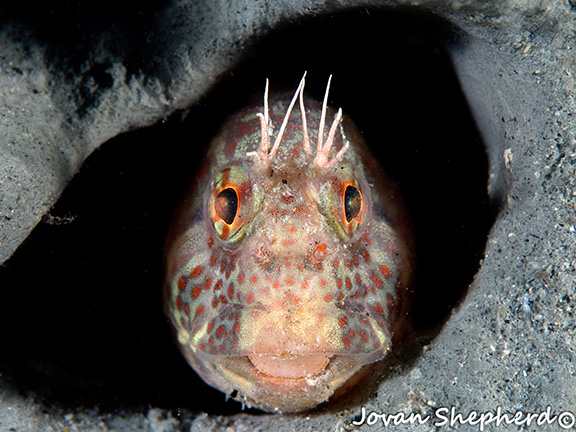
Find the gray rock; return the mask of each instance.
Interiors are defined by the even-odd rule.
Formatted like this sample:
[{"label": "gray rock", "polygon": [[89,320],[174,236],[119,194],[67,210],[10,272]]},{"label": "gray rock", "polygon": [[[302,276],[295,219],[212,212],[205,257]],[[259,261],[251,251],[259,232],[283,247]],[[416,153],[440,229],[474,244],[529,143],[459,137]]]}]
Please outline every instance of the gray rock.
[{"label": "gray rock", "polygon": [[[238,414],[231,417],[197,414],[192,406],[178,412],[183,426],[197,431],[236,430],[352,430],[352,422],[360,420],[361,408],[381,413],[419,413],[431,417],[425,424],[397,426],[394,430],[427,431],[433,429],[435,409],[454,407],[458,413],[502,411],[544,412],[549,405],[555,413],[576,412],[574,291],[576,286],[576,208],[574,126],[574,19],[576,8],[570,1],[441,1],[385,1],[388,6],[406,6],[408,14],[428,11],[452,24],[461,38],[446,45],[484,141],[490,162],[489,195],[500,211],[489,233],[482,265],[465,296],[433,339],[413,346],[420,351],[404,362],[382,371],[386,378],[373,387],[358,390],[359,402],[324,407],[315,412],[292,416]],[[127,8],[127,15],[116,14],[95,30],[85,9],[76,43],[51,37],[22,10],[1,12],[0,102],[3,133],[0,142],[0,262],[8,259],[52,206],[85,160],[100,144],[121,133],[151,124],[200,101],[236,64],[255,39],[273,37],[272,30],[293,23],[310,26],[314,18],[350,7],[352,2],[238,1],[228,8],[213,2],[175,1],[164,7]],[[178,422],[169,411],[154,408],[137,412],[119,409],[112,415],[81,408],[65,409],[44,403],[31,393],[20,394],[9,373],[0,373],[0,430],[59,430],[66,426],[74,430],[178,430]],[[354,2],[365,13],[381,8],[384,2]],[[478,430],[478,426],[462,425],[459,430]],[[62,13],[66,25],[76,16]],[[59,14],[49,16],[57,27]],[[360,430],[379,430],[365,424]],[[525,430],[539,430],[533,424]]]}]

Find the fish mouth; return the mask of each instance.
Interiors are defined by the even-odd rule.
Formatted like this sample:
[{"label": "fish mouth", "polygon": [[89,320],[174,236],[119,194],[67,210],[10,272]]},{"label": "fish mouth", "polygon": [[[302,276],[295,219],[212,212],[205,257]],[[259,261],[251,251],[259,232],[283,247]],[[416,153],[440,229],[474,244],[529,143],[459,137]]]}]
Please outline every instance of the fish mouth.
[{"label": "fish mouth", "polygon": [[331,356],[326,354],[293,355],[288,354],[280,355],[261,355],[255,354],[248,356],[249,360],[259,373],[270,378],[296,380],[309,378],[320,375],[326,368],[330,362]]},{"label": "fish mouth", "polygon": [[349,355],[337,353],[312,353],[290,354],[251,353],[246,355],[230,356],[207,356],[186,348],[184,354],[188,361],[205,381],[212,386],[230,395],[235,394],[234,398],[248,406],[276,412],[294,412],[309,409],[329,399],[335,392],[347,387],[368,367],[383,356],[382,352],[377,352],[366,355]]},{"label": "fish mouth", "polygon": [[246,308],[235,306],[222,312],[194,335],[185,335],[180,341],[187,360],[206,382],[239,400],[247,406],[260,408],[269,411],[293,412],[311,408],[327,400],[337,391],[348,386],[348,382],[362,370],[384,357],[391,347],[391,339],[387,329],[381,327],[364,309],[349,307],[344,312],[339,308],[329,305],[320,309],[298,308],[288,311],[284,308]]}]

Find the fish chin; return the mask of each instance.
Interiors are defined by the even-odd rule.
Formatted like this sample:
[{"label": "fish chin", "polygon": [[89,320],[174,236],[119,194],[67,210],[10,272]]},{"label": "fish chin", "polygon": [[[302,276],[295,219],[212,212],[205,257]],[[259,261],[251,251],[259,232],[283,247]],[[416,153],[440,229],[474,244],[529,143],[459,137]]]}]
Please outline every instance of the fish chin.
[{"label": "fish chin", "polygon": [[254,354],[247,356],[198,356],[190,350],[185,350],[185,357],[205,382],[239,400],[247,406],[268,411],[289,413],[310,409],[327,400],[345,384],[355,381],[354,377],[385,355],[382,351],[361,355],[323,354],[283,355]]}]

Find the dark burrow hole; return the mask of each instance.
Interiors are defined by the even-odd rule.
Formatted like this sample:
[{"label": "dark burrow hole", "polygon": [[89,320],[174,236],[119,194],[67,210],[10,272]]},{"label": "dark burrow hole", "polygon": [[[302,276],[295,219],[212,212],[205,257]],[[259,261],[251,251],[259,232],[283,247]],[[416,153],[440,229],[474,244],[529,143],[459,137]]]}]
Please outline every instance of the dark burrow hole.
[{"label": "dark burrow hole", "polygon": [[172,210],[194,173],[211,138],[226,116],[247,103],[260,103],[266,77],[270,78],[271,91],[293,91],[304,70],[308,70],[307,93],[321,99],[329,73],[333,75],[330,105],[343,108],[359,126],[373,152],[400,187],[413,221],[417,243],[418,269],[412,318],[416,332],[432,338],[464,295],[478,268],[493,217],[487,194],[487,156],[444,47],[459,41],[450,25],[429,15],[395,11],[354,10],[345,14],[294,23],[255,43],[244,59],[203,102],[152,127],[118,136],[92,153],[51,212],[0,271],[0,325],[3,330],[0,363],[4,377],[17,391],[36,394],[46,405],[99,406],[101,411],[156,406],[223,414],[241,411],[240,404],[225,401],[224,395],[204,384],[182,359],[173,341],[160,305],[162,247]]}]

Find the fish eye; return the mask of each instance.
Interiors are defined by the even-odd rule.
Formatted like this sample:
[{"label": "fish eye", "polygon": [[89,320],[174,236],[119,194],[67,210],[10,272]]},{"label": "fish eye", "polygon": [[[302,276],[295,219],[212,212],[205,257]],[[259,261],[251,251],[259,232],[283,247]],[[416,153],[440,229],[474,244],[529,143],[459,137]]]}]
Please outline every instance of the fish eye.
[{"label": "fish eye", "polygon": [[230,166],[216,173],[205,189],[204,202],[204,210],[213,231],[217,238],[229,245],[239,244],[246,234],[253,218],[259,211],[263,198],[258,188],[253,186],[248,170],[242,166]]},{"label": "fish eye", "polygon": [[351,185],[347,185],[345,189],[343,203],[344,201],[344,208],[345,218],[348,224],[360,214],[362,207],[362,196],[359,190],[355,186]]},{"label": "fish eye", "polygon": [[346,178],[341,181],[337,181],[327,182],[318,193],[318,208],[325,218],[326,221],[342,239],[347,241],[353,237],[364,223],[371,207],[371,200],[369,195],[364,195],[362,191],[370,192],[365,180],[361,177],[351,176],[347,173]]},{"label": "fish eye", "polygon": [[228,225],[232,225],[238,213],[238,195],[236,191],[233,187],[227,187],[218,193],[215,199],[214,208],[216,215],[221,219]]}]

